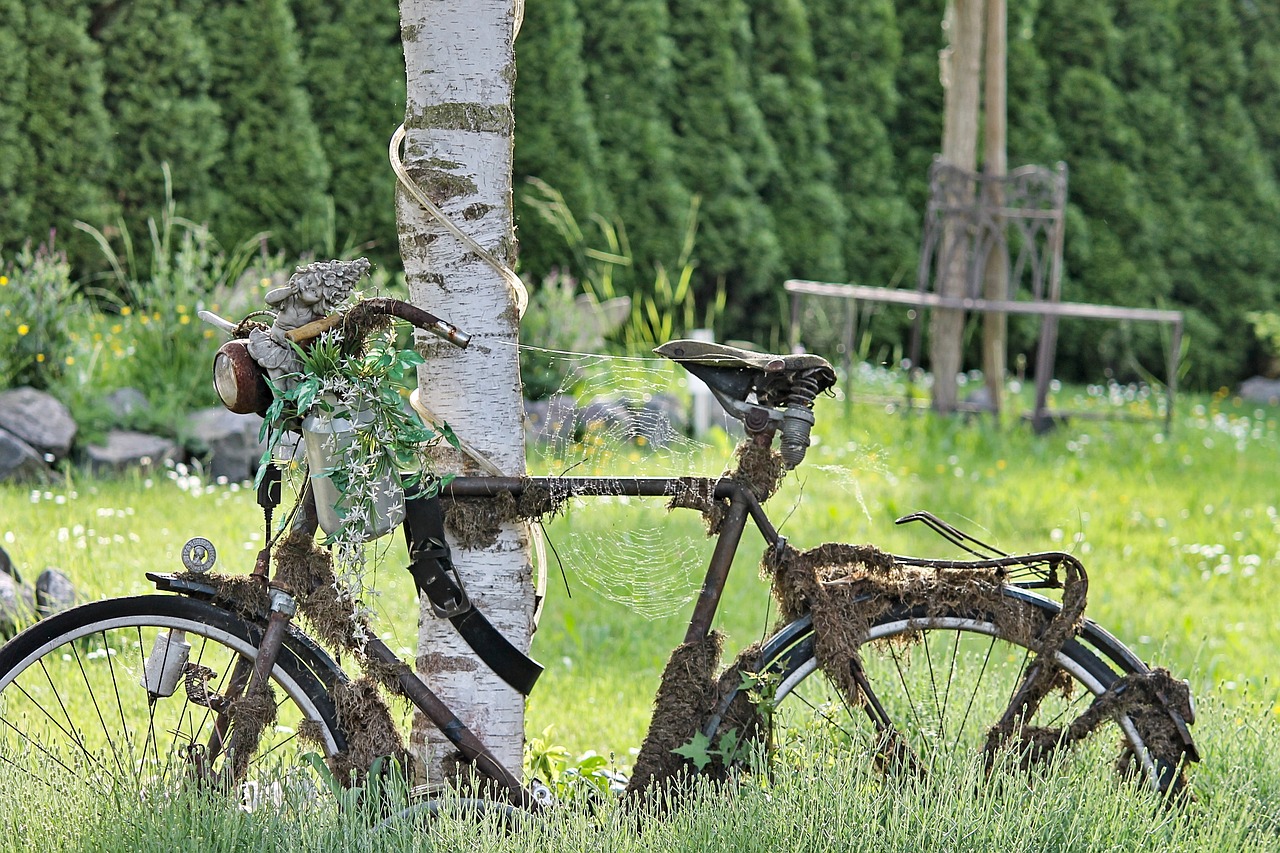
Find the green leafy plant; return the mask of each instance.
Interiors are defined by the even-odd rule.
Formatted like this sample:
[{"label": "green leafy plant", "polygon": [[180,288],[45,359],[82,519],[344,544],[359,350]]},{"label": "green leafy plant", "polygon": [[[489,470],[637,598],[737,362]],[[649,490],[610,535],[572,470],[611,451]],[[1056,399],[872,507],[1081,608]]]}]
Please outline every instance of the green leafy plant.
[{"label": "green leafy plant", "polygon": [[300,371],[270,382],[274,396],[260,431],[266,445],[255,483],[260,483],[284,436],[296,429],[314,411],[335,418],[346,418],[353,426],[353,439],[334,448],[336,456],[330,470],[310,472],[313,477],[328,477],[342,497],[337,509],[343,524],[329,536],[329,542],[335,545],[340,576],[357,596],[362,589],[363,545],[375,527],[377,507],[388,482],[413,486],[423,483],[430,492],[450,479],[431,476],[423,449],[442,438],[457,444],[447,425],[434,430],[405,409],[402,391],[422,359],[415,351],[398,348],[394,330],[373,335],[362,344],[345,342],[339,329],[324,333],[308,347],[294,346],[302,362]]},{"label": "green leafy plant", "polygon": [[1251,324],[1254,336],[1263,350],[1264,354],[1270,358],[1280,358],[1280,312],[1274,311],[1249,311],[1245,315],[1246,320]]},{"label": "green leafy plant", "polygon": [[567,748],[554,742],[554,726],[548,726],[540,735],[528,738],[524,752],[524,775],[541,781],[549,787],[559,800],[595,799],[602,795],[619,792],[626,781],[613,767],[611,759],[592,751],[588,751],[574,760]]},{"label": "green leafy plant", "polygon": [[696,264],[693,255],[698,222],[699,200],[695,197],[691,202],[680,253],[673,267],[679,271],[673,277],[662,263],[655,266],[653,282],[638,282],[624,228],[597,215],[592,218],[600,232],[604,247],[593,247],[560,192],[544,182],[530,178],[532,189],[524,198],[555,230],[565,242],[573,259],[572,272],[579,276],[582,290],[600,304],[624,295],[631,299],[631,315],[611,337],[626,353],[647,353],[659,344],[699,327],[712,328],[725,309],[726,295],[722,287],[708,305],[698,306],[692,286]]},{"label": "green leafy plant", "polygon": [[[165,165],[165,203],[157,217],[147,219],[149,250],[140,254],[124,219],[103,230],[81,221],[74,225],[94,239],[110,269],[84,291],[100,310],[93,315],[76,341],[75,370],[67,370],[59,395],[77,409],[95,412],[93,396],[117,388],[132,387],[145,394],[152,408],[142,425],[180,438],[191,407],[216,405],[208,370],[222,337],[197,319],[200,310],[238,317],[260,304],[265,288],[283,282],[284,259],[260,252],[264,235],[257,235],[229,252],[223,251],[206,227],[178,215],[169,170]],[[89,423],[89,429],[114,425]]]},{"label": "green leafy plant", "polygon": [[52,237],[49,243],[33,248],[29,241],[8,264],[0,265],[0,325],[5,340],[13,342],[0,349],[0,388],[26,386],[44,389],[54,386],[67,369],[75,364],[74,342],[83,333],[87,313],[77,287],[70,279],[70,268],[65,254],[55,249]]}]

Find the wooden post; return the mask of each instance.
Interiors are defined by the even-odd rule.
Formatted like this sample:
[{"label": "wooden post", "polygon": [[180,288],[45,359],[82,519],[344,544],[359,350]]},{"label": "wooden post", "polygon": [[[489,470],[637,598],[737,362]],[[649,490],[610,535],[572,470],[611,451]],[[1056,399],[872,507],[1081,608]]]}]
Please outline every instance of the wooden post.
[{"label": "wooden post", "polygon": [[[948,30],[949,47],[940,54],[941,74],[944,91],[944,134],[942,144],[942,160],[970,172],[975,172],[984,8],[985,0],[951,0],[943,27]],[[930,328],[930,361],[934,376],[933,409],[940,412],[954,412],[957,407],[957,375],[961,366],[964,319],[963,310],[939,309],[932,312]],[[937,292],[945,296],[964,297],[969,253],[962,248],[966,239],[962,224],[951,219],[944,227],[941,256],[947,263],[939,272]]]},{"label": "wooden post", "polygon": [[[986,201],[990,208],[1001,208],[1004,203],[1003,186],[999,179],[1007,174],[1006,128],[1007,96],[1006,63],[1007,47],[1007,0],[987,0],[985,63],[984,166],[987,192]],[[990,405],[998,420],[1002,405],[1007,347],[1007,315],[995,311],[984,314],[983,335],[983,368]],[[995,212],[992,224],[997,233],[987,242],[988,252],[985,265],[983,295],[990,300],[1009,299],[1009,259],[1004,217]]]}]

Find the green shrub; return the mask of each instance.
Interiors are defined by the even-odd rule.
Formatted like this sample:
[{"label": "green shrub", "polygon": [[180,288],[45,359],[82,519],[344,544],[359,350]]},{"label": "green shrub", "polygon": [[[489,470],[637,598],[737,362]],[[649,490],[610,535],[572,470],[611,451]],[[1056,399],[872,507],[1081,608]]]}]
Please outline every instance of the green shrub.
[{"label": "green shrub", "polygon": [[75,357],[70,348],[86,315],[78,291],[70,276],[70,267],[65,254],[55,249],[51,242],[32,249],[30,242],[8,263],[0,265],[0,328],[11,343],[0,348],[0,388],[27,386],[46,389],[55,384],[69,366],[75,365]]}]

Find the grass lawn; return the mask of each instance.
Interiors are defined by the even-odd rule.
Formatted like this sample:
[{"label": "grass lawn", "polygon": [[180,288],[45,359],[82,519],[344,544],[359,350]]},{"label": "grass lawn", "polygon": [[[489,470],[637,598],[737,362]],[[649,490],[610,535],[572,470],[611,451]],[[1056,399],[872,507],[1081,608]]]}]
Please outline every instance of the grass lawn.
[{"label": "grass lawn", "polygon": [[[883,782],[868,769],[821,760],[769,785],[705,794],[703,805],[645,825],[640,834],[622,831],[628,819],[610,807],[594,815],[574,810],[515,835],[465,821],[435,823],[432,836],[442,848],[575,849],[606,843],[609,849],[1139,849],[1235,849],[1280,846],[1280,687],[1269,675],[1280,670],[1280,429],[1277,412],[1221,397],[1184,398],[1170,437],[1153,424],[1079,420],[1038,438],[1025,426],[885,412],[882,406],[819,401],[815,446],[769,504],[770,515],[798,548],[829,541],[872,542],[891,552],[953,557],[950,547],[918,526],[894,527],[893,518],[924,508],[1005,551],[1061,549],[1077,554],[1091,573],[1089,615],[1149,660],[1191,680],[1200,707],[1195,733],[1205,759],[1193,778],[1200,802],[1184,813],[1170,814],[1127,787],[1069,771],[1028,784],[980,785],[962,773],[910,786]],[[552,559],[546,605],[533,652],[548,668],[529,704],[528,731],[576,756],[591,750],[626,766],[647,725],[650,702],[669,649],[680,639],[708,551],[696,514],[613,504],[555,519],[547,528],[572,594]],[[110,481],[69,480],[53,488],[0,487],[0,540],[29,579],[49,564],[64,569],[87,598],[147,592],[144,571],[179,571],[179,549],[189,536],[206,536],[220,548],[220,571],[248,571],[262,538],[252,490],[209,485],[171,471]],[[330,849],[351,839],[354,818],[318,808],[245,816],[206,804],[152,804],[118,827],[46,827],[22,805],[40,794],[8,787],[0,792],[0,847],[17,844],[163,849],[197,837],[200,849]],[[748,531],[718,618],[732,649],[759,639],[770,621],[767,590],[757,575],[761,541]],[[379,626],[393,648],[413,648],[415,609],[400,542],[391,543],[375,580]],[[729,443],[720,441],[690,456],[688,472],[718,473],[731,455]],[[411,840],[392,833],[358,841],[369,849],[412,849]]]}]

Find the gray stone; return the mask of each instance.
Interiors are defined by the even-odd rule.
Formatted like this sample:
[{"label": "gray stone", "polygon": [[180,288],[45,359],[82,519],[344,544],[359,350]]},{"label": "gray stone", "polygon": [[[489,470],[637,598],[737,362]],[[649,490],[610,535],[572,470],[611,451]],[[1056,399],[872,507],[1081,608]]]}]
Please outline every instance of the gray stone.
[{"label": "gray stone", "polygon": [[633,429],[634,439],[638,444],[661,448],[667,446],[680,437],[686,426],[683,406],[678,398],[665,394],[655,394],[647,398],[637,407],[632,407]]},{"label": "gray stone", "polygon": [[258,439],[263,418],[254,414],[238,414],[221,407],[198,410],[187,419],[187,431],[191,438],[193,453],[206,457],[205,470],[211,478],[224,477],[233,482],[240,482],[255,475],[266,444]]},{"label": "gray stone", "polygon": [[1275,405],[1280,403],[1280,379],[1270,379],[1260,376],[1254,376],[1242,382],[1238,392],[1240,397],[1244,400],[1251,402]]},{"label": "gray stone", "polygon": [[11,481],[46,480],[51,478],[52,473],[39,452],[29,444],[6,430],[0,428],[0,482]]},{"label": "gray stone", "polygon": [[634,427],[632,413],[627,400],[621,398],[597,397],[575,413],[576,433],[621,431],[625,436],[631,436]]},{"label": "gray stone", "polygon": [[177,458],[179,448],[175,443],[165,438],[138,432],[123,430],[112,430],[107,434],[105,444],[91,445],[86,449],[86,457],[91,469],[96,473],[119,471],[134,467],[152,467]]},{"label": "gray stone", "polygon": [[117,424],[123,423],[126,418],[136,412],[150,410],[149,402],[143,393],[136,388],[126,387],[114,390],[104,397],[104,401],[111,410]]},{"label": "gray stone", "polygon": [[574,437],[576,409],[575,399],[568,395],[556,395],[546,400],[524,400],[526,438],[531,442],[554,444],[562,444],[572,441]]},{"label": "gray stone", "polygon": [[7,573],[0,573],[0,637],[8,638],[33,622],[36,617],[34,596],[31,590]]},{"label": "gray stone", "polygon": [[58,569],[51,567],[45,569],[37,579],[35,589],[35,608],[38,618],[44,618],[75,606],[77,599],[74,587],[70,579]]},{"label": "gray stone", "polygon": [[12,433],[33,447],[39,452],[52,454],[56,459],[63,459],[69,452],[77,431],[77,426],[66,406],[49,394],[29,387],[0,392],[0,427]]}]

